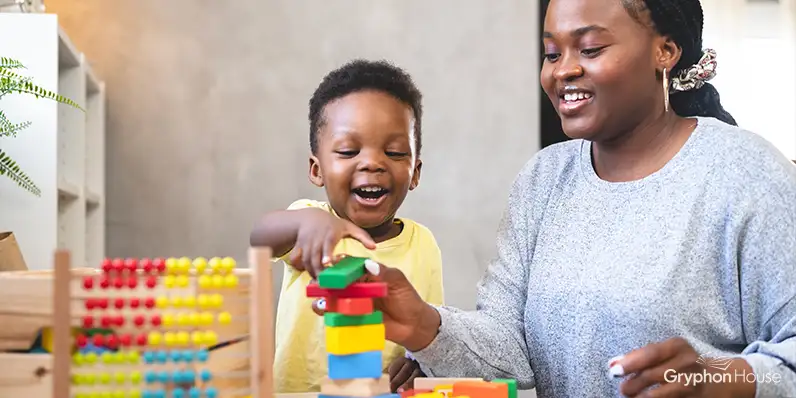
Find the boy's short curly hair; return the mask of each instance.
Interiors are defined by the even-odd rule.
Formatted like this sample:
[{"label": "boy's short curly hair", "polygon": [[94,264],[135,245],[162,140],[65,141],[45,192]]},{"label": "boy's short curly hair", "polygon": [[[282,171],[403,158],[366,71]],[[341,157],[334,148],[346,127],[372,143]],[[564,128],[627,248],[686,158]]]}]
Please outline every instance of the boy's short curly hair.
[{"label": "boy's short curly hair", "polygon": [[323,109],[330,102],[354,92],[366,90],[376,90],[384,92],[403,102],[412,108],[415,120],[415,140],[417,156],[420,154],[421,146],[422,95],[415,85],[410,75],[400,68],[384,60],[374,61],[356,59],[345,64],[326,75],[313,94],[309,102],[310,146],[313,154],[317,154],[318,144],[318,131],[324,125],[323,114]]}]

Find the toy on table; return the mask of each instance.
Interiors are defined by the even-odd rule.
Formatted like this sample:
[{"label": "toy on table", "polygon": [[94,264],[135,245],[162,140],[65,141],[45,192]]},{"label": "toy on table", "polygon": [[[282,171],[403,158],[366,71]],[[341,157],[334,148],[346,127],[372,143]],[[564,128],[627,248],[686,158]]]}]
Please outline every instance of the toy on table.
[{"label": "toy on table", "polygon": [[[69,253],[59,250],[55,256],[53,345],[54,357],[53,377],[55,398],[208,398],[239,397],[272,398],[273,336],[271,250],[251,248],[249,253],[250,273],[241,278],[235,271],[236,263],[232,258],[193,258],[104,260],[97,275],[76,275],[71,271]],[[240,335],[229,335],[244,322],[251,349],[246,359],[250,370],[238,372],[213,372],[207,366],[211,350],[229,340],[240,341]],[[249,381],[247,389],[220,387],[218,380],[243,377]],[[87,333],[95,328],[102,328],[102,332]]]},{"label": "toy on table", "polygon": [[398,394],[391,394],[388,375],[382,373],[382,353],[386,340],[382,313],[374,308],[373,299],[387,295],[387,285],[380,282],[357,282],[365,273],[368,259],[359,257],[344,257],[341,261],[322,271],[318,276],[318,282],[307,285],[306,295],[313,298],[322,297],[327,301],[324,315],[328,364],[328,377],[322,381],[319,398],[357,397],[362,398],[378,397],[425,398],[517,398],[517,381],[510,379],[496,379],[488,382],[480,378],[415,378],[414,389]]}]

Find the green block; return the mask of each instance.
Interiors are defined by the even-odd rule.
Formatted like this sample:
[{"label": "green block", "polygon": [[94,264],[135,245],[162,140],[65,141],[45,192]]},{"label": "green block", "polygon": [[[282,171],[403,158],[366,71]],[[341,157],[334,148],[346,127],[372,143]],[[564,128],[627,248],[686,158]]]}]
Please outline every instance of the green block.
[{"label": "green block", "polygon": [[345,257],[339,262],[323,270],[318,276],[318,283],[321,288],[334,289],[341,289],[345,288],[362,276],[364,275],[365,269],[364,265],[366,258],[358,257]]},{"label": "green block", "polygon": [[517,385],[516,380],[512,379],[495,379],[491,382],[498,383],[504,383],[508,385],[508,398],[517,398]]},{"label": "green block", "polygon": [[381,311],[375,311],[369,314],[353,316],[336,313],[325,313],[324,316],[325,325],[332,327],[357,326],[383,323],[383,316]]}]

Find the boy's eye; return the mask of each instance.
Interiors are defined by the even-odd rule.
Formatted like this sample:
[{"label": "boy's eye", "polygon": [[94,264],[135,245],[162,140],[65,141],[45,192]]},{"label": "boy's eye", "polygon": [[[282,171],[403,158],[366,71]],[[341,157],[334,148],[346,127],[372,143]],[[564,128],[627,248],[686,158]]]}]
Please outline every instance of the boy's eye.
[{"label": "boy's eye", "polygon": [[344,150],[340,151],[334,151],[338,154],[344,156],[355,156],[358,152],[359,151],[351,150]]},{"label": "boy's eye", "polygon": [[386,154],[391,157],[402,157],[409,156],[409,154],[405,152],[401,152],[387,151]]}]

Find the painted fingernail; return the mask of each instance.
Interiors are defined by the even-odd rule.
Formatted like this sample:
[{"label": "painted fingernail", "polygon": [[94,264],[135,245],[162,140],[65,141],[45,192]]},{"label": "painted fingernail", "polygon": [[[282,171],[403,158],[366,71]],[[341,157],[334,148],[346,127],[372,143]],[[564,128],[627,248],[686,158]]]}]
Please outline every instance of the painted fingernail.
[{"label": "painted fingernail", "polygon": [[329,256],[324,256],[322,259],[322,261],[323,265],[327,265],[331,263],[331,260]]},{"label": "painted fingernail", "polygon": [[317,301],[317,304],[316,304],[319,309],[324,310],[326,309],[326,302],[324,298],[322,298]]},{"label": "painted fingernail", "polygon": [[397,390],[397,393],[401,393],[404,392],[404,388],[403,387],[399,387]]},{"label": "painted fingernail", "polygon": [[622,366],[619,362],[624,356],[618,356],[611,359],[608,364],[609,368],[609,374],[613,377],[623,377],[625,374],[624,370]]},{"label": "painted fingernail", "polygon": [[365,267],[368,272],[374,275],[378,275],[380,271],[380,268],[379,264],[372,260],[366,258],[365,263]]}]

